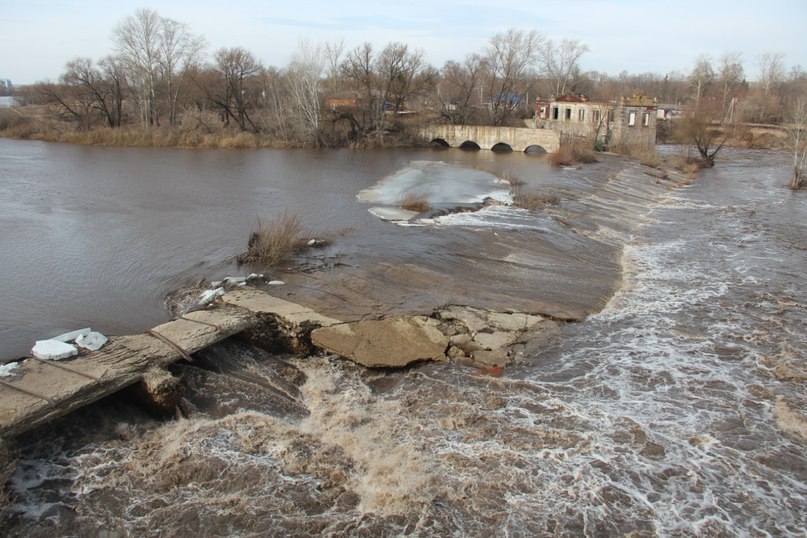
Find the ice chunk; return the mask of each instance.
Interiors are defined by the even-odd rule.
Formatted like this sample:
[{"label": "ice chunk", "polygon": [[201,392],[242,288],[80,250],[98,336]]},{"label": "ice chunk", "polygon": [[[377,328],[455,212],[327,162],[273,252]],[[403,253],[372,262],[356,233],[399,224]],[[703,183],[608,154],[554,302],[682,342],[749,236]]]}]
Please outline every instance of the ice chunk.
[{"label": "ice chunk", "polygon": [[212,303],[216,298],[224,295],[225,291],[223,287],[219,287],[212,290],[207,290],[201,294],[199,302],[202,305],[206,305]]},{"label": "ice chunk", "polygon": [[419,213],[395,207],[371,207],[368,211],[375,216],[387,221],[406,221],[418,215]]},{"label": "ice chunk", "polygon": [[78,349],[74,346],[58,340],[53,339],[37,341],[32,349],[32,354],[39,359],[48,360],[57,360],[67,358],[78,354]]},{"label": "ice chunk", "polygon": [[359,192],[357,196],[359,201],[388,206],[396,206],[408,195],[425,200],[430,204],[462,204],[481,203],[487,198],[509,203],[512,201],[510,184],[487,172],[457,165],[436,161],[413,161],[406,167],[383,179],[373,186]]},{"label": "ice chunk", "polygon": [[85,335],[85,336],[91,332],[91,328],[86,328],[70,332],[51,338],[50,340],[54,340],[67,343],[74,340],[81,335]]},{"label": "ice chunk", "polygon": [[92,351],[97,351],[108,341],[107,337],[98,332],[91,332],[85,335],[81,335],[75,339],[75,343],[80,347]]},{"label": "ice chunk", "polygon": [[222,281],[221,285],[227,288],[244,285],[247,279],[246,277],[227,277]]},{"label": "ice chunk", "polygon": [[12,371],[19,367],[19,362],[12,362],[6,364],[0,365],[0,377],[10,377],[16,374]]},{"label": "ice chunk", "polygon": [[284,285],[285,283],[284,281],[276,280],[272,280],[268,282],[268,285],[277,286]]}]

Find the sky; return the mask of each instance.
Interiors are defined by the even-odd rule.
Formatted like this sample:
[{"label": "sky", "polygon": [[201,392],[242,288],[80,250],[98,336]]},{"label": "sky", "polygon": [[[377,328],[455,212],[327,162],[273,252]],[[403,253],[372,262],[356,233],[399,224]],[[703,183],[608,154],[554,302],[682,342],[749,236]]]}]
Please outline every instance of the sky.
[{"label": "sky", "polygon": [[142,8],[154,9],[159,15],[185,23],[193,34],[205,36],[209,55],[224,47],[244,47],[266,66],[284,67],[303,39],[317,44],[343,39],[348,49],[369,41],[379,49],[396,40],[423,51],[427,61],[439,69],[448,59],[460,61],[469,53],[482,52],[492,36],[510,29],[536,30],[550,40],[577,39],[591,50],[581,58],[581,68],[617,75],[624,70],[631,74],[689,72],[700,54],[709,54],[715,62],[725,52],[741,52],[747,79],[756,80],[762,53],[783,53],[786,69],[799,65],[807,70],[807,0],[769,0],[765,2],[742,0],[485,0],[418,0],[403,2],[352,0],[333,1],[219,0],[0,0],[0,79],[9,79],[16,85],[58,79],[68,61],[80,56],[97,60],[114,52],[112,38],[116,25]]}]

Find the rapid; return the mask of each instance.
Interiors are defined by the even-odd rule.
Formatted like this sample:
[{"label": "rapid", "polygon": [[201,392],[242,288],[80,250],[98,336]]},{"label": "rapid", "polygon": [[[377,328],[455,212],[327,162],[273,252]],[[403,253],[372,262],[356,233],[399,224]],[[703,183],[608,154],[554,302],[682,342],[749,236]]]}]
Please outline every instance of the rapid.
[{"label": "rapid", "polygon": [[[525,249],[515,266],[560,242],[581,250],[614,249],[622,269],[618,287],[604,306],[580,322],[564,323],[560,338],[539,350],[530,350],[501,377],[491,377],[456,364],[424,364],[400,372],[369,371],[333,356],[282,357],[289,384],[281,390],[295,406],[281,405],[262,379],[278,366],[277,358],[245,348],[232,352],[247,376],[216,372],[202,374],[182,365],[176,370],[195,387],[184,416],[167,422],[155,419],[123,398],[113,398],[26,435],[11,480],[13,498],[3,525],[9,536],[156,535],[194,536],[385,536],[805,536],[807,532],[807,289],[803,284],[807,258],[807,199],[784,188],[788,172],[786,156],[768,151],[725,149],[715,169],[702,171],[694,182],[674,188],[634,168],[600,188],[585,167],[546,180],[565,192],[561,206],[533,216],[504,208],[437,218],[422,241],[436,242],[441,229],[471,229],[486,241],[512,241]],[[484,291],[472,278],[461,301]],[[391,236],[418,232],[383,222]],[[503,285],[505,298],[518,294]],[[581,265],[592,261],[579,252]]]}]

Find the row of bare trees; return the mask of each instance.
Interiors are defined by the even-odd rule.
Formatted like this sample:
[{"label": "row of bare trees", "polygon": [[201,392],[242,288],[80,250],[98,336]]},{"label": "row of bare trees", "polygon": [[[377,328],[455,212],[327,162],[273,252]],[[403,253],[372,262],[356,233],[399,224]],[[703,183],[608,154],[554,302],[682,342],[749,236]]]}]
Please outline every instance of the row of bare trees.
[{"label": "row of bare trees", "polygon": [[[266,67],[249,51],[239,47],[223,48],[208,56],[204,38],[193,34],[185,24],[161,16],[145,8],[122,20],[113,31],[114,52],[100,60],[78,58],[68,62],[58,82],[37,83],[19,96],[26,102],[48,105],[55,113],[85,130],[101,125],[111,128],[137,123],[148,129],[162,125],[259,132],[289,143],[320,145],[372,137],[399,130],[404,111],[429,111],[448,123],[508,125],[532,116],[534,98],[578,94],[605,103],[640,90],[667,103],[685,104],[690,110],[710,111],[709,117],[720,123],[739,121],[767,122],[784,120],[787,105],[807,86],[807,76],[798,67],[786,72],[780,53],[761,56],[755,83],[749,84],[739,53],[726,53],[715,62],[707,55],[698,57],[690,73],[618,75],[581,71],[580,60],[589,48],[576,40],[553,41],[534,31],[512,29],[492,36],[483,50],[469,54],[461,61],[448,61],[439,70],[427,63],[422,52],[402,43],[391,43],[380,49],[366,42],[348,51],[343,41],[320,44],[302,42],[285,68]],[[327,106],[329,97],[340,97],[352,106]]]},{"label": "row of bare trees", "polygon": [[[101,123],[110,128],[137,123],[147,128],[166,124],[177,127],[182,117],[212,111],[219,115],[223,125],[257,133],[264,132],[287,140],[321,144],[324,130],[341,123],[352,139],[396,129],[396,120],[406,108],[430,109],[452,122],[505,124],[532,113],[529,97],[544,93],[560,94],[572,91],[582,77],[577,60],[589,49],[573,39],[556,43],[533,31],[512,30],[493,36],[483,52],[469,55],[463,63],[448,62],[441,71],[425,62],[423,51],[414,50],[404,43],[390,43],[379,50],[367,42],[348,51],[342,41],[320,45],[303,42],[285,69],[266,68],[248,51],[240,47],[224,48],[206,57],[204,38],[194,35],[185,24],[161,16],[155,11],[143,8],[120,22],[113,32],[114,52],[96,62],[87,57],[70,60],[58,82],[41,82],[22,92],[20,98],[26,102],[50,105],[59,116],[73,120],[80,129],[89,129]],[[347,94],[355,105],[332,111],[323,106],[325,95]]]}]

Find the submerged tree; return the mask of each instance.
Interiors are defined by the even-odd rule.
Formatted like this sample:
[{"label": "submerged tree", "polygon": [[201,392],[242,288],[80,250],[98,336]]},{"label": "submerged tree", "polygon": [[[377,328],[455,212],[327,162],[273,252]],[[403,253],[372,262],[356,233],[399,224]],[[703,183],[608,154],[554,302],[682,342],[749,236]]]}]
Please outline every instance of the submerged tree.
[{"label": "submerged tree", "polygon": [[807,100],[800,98],[795,101],[789,108],[786,119],[787,123],[785,129],[788,135],[788,148],[791,153],[793,166],[792,176],[788,186],[793,189],[800,189],[806,185],[805,174],[807,166]]},{"label": "submerged tree", "polygon": [[715,157],[728,139],[722,123],[721,111],[713,106],[702,103],[681,120],[678,128],[683,135],[698,151],[700,158],[697,162],[699,166],[707,168],[715,165]]}]

